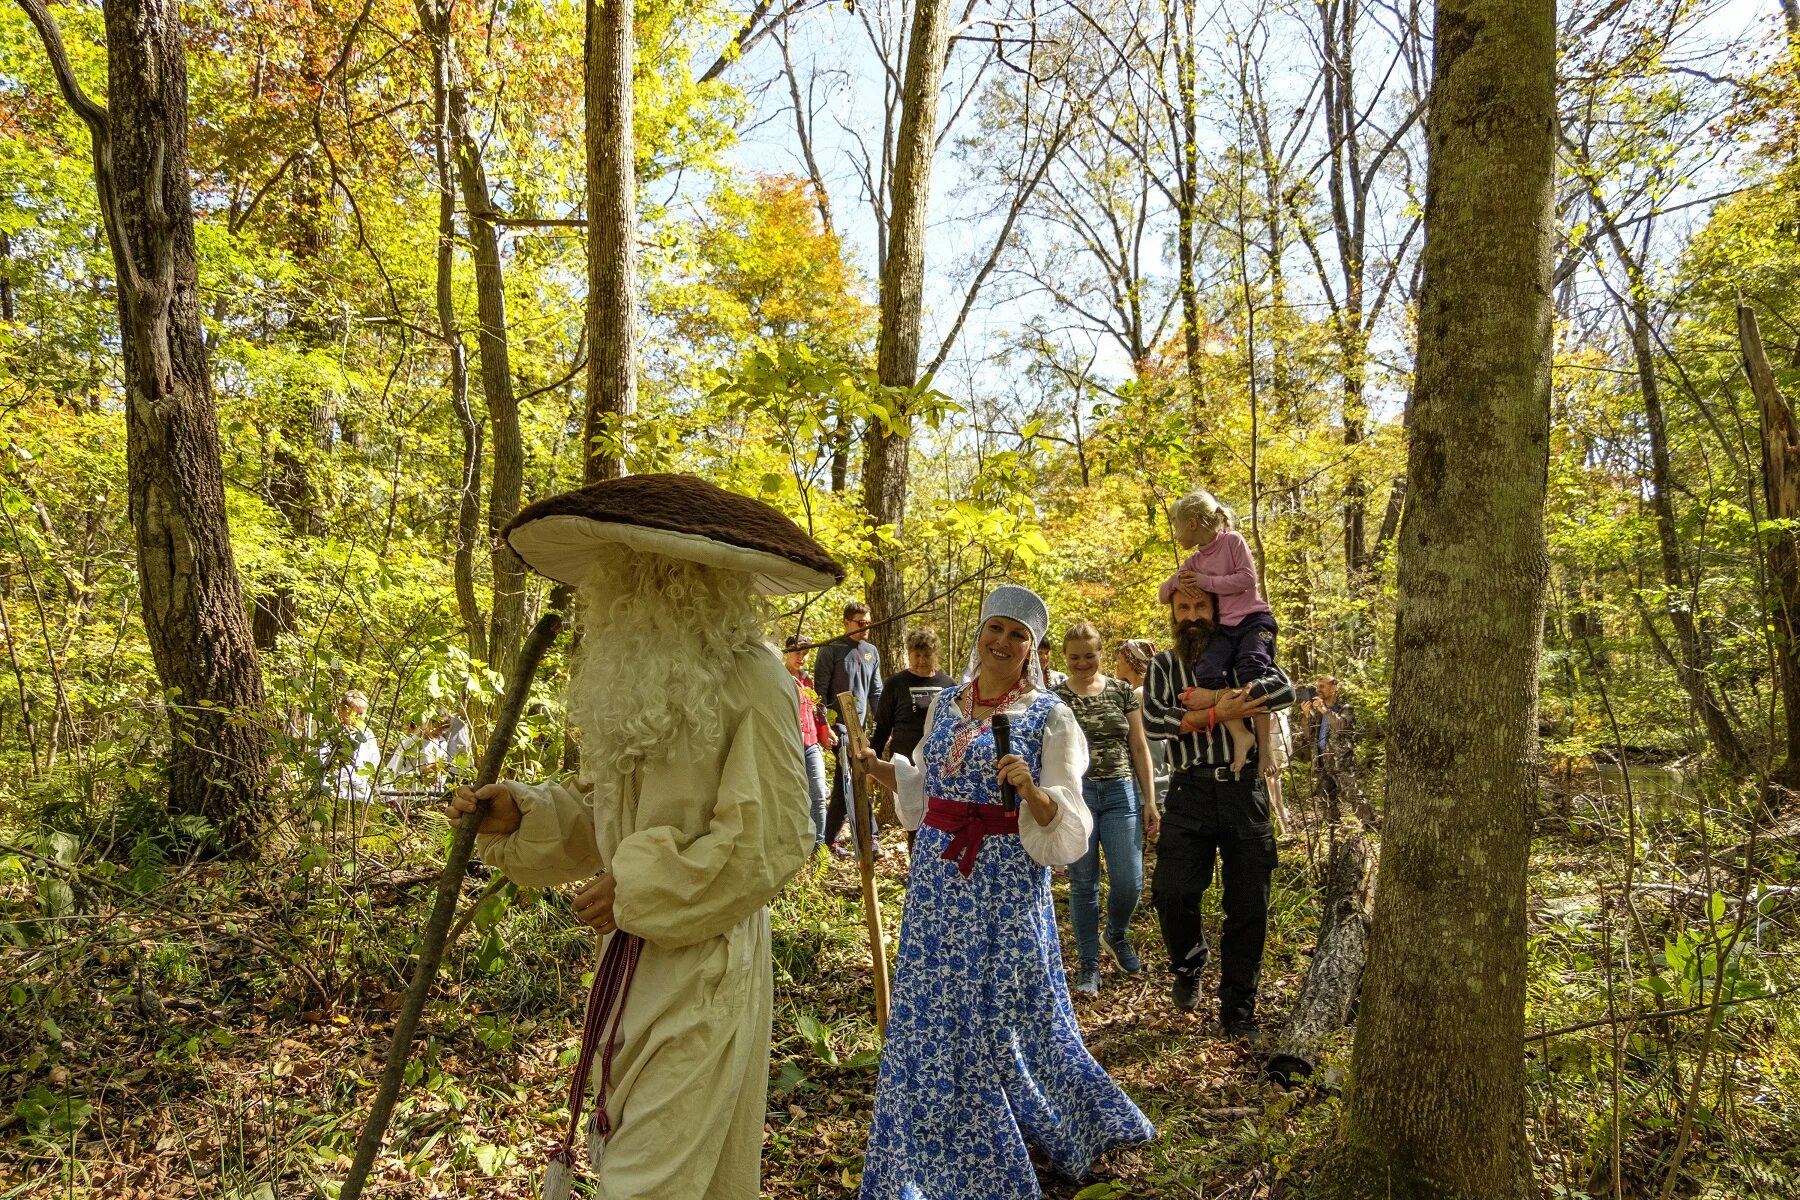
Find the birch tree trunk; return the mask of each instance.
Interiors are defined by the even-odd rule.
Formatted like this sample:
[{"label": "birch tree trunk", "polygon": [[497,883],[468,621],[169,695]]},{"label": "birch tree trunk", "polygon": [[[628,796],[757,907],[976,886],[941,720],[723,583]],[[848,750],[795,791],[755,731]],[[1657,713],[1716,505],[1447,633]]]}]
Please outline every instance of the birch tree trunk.
[{"label": "birch tree trunk", "polygon": [[224,497],[220,440],[200,317],[186,128],[188,120],[185,50],[174,0],[113,0],[104,6],[108,68],[107,107],[98,106],[81,90],[44,0],[22,0],[51,58],[62,94],[92,135],[99,206],[114,262],[126,401],[128,485],[146,632],[160,682],[170,694],[169,810],[204,817],[235,848],[254,850],[271,751],[264,707],[264,687],[230,540]]},{"label": "birch tree trunk", "polygon": [[[948,42],[950,8],[948,0],[917,0],[911,26],[893,181],[893,205],[888,221],[888,247],[881,274],[877,378],[884,387],[907,388],[916,384],[921,341],[925,236],[938,107]],[[908,491],[910,415],[898,411],[889,423],[868,421],[864,473],[864,504],[873,525],[891,525],[897,535],[904,524]],[[876,554],[870,599],[875,642],[888,666],[903,661],[900,616],[906,609],[904,577],[898,563],[889,554]]]},{"label": "birch tree trunk", "polygon": [[1553,0],[1440,0],[1435,13],[1435,90],[1429,115],[1426,226],[1415,390],[1409,415],[1408,497],[1399,532],[1396,667],[1390,711],[1389,780],[1372,935],[1353,1058],[1353,1081],[1340,1141],[1313,1177],[1320,1194],[1357,1200],[1491,1200],[1528,1194],[1524,1133],[1525,904],[1536,747],[1537,678],[1548,567],[1544,533],[1552,324],[1550,259],[1557,116],[1554,101],[1556,26]]},{"label": "birch tree trunk", "polygon": [[635,143],[633,126],[634,20],[633,0],[588,0],[585,67],[588,249],[588,297],[586,317],[589,350],[584,448],[583,482],[621,477],[625,472],[625,421],[635,412],[637,392],[635,361],[636,338]]}]

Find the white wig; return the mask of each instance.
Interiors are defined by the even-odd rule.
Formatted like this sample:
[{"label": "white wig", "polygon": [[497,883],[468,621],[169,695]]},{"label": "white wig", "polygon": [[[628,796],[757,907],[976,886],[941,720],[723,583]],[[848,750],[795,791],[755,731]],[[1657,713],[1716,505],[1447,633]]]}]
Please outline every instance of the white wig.
[{"label": "white wig", "polygon": [[598,557],[578,589],[581,635],[571,668],[567,716],[580,734],[582,774],[592,781],[608,771],[628,774],[641,764],[673,754],[692,756],[721,737],[718,700],[736,655],[764,644],[768,616],[748,574],[654,554],[622,550]]}]

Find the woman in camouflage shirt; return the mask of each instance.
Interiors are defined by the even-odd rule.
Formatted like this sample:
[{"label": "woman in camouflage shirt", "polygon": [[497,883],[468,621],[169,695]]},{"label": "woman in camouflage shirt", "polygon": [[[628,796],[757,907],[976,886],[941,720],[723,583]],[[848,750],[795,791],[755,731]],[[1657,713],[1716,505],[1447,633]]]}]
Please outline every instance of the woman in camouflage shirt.
[{"label": "woman in camouflage shirt", "polygon": [[[1102,639],[1094,625],[1085,621],[1072,627],[1064,638],[1064,659],[1070,676],[1051,690],[1070,707],[1088,742],[1089,767],[1083,781],[1083,797],[1094,819],[1086,855],[1069,866],[1070,915],[1080,961],[1074,992],[1091,996],[1099,991],[1099,957],[1103,948],[1128,975],[1140,971],[1143,965],[1128,941],[1129,924],[1138,904],[1143,884],[1143,844],[1145,836],[1155,837],[1161,819],[1155,800],[1150,753],[1141,718],[1141,698],[1128,682],[1101,674]],[[1105,931],[1100,930],[1100,879],[1102,855],[1110,878]]]}]

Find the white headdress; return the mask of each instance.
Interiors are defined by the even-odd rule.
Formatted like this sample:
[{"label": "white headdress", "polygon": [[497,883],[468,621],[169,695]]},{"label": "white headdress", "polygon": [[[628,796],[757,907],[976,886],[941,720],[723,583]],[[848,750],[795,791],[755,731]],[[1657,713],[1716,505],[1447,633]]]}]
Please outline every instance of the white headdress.
[{"label": "white headdress", "polygon": [[975,637],[972,644],[964,679],[974,679],[978,671],[980,650],[980,629],[992,617],[999,616],[1018,622],[1030,631],[1031,643],[1025,677],[1036,689],[1043,690],[1048,686],[1037,649],[1048,631],[1049,615],[1045,602],[1031,589],[1016,584],[1002,584],[994,589],[984,601]]}]

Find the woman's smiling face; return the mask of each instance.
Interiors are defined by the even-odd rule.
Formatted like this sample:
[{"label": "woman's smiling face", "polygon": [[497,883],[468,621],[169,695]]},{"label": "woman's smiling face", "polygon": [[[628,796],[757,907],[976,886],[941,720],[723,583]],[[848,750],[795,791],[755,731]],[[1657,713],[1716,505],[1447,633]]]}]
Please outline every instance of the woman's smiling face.
[{"label": "woman's smiling face", "polygon": [[1023,673],[1034,649],[1034,640],[1030,631],[1022,624],[1009,618],[996,616],[985,621],[978,641],[983,662],[1000,675],[1015,679]]},{"label": "woman's smiling face", "polygon": [[1064,646],[1064,655],[1065,665],[1071,674],[1085,679],[1099,671],[1102,648],[1099,642],[1084,638],[1066,639]]}]

